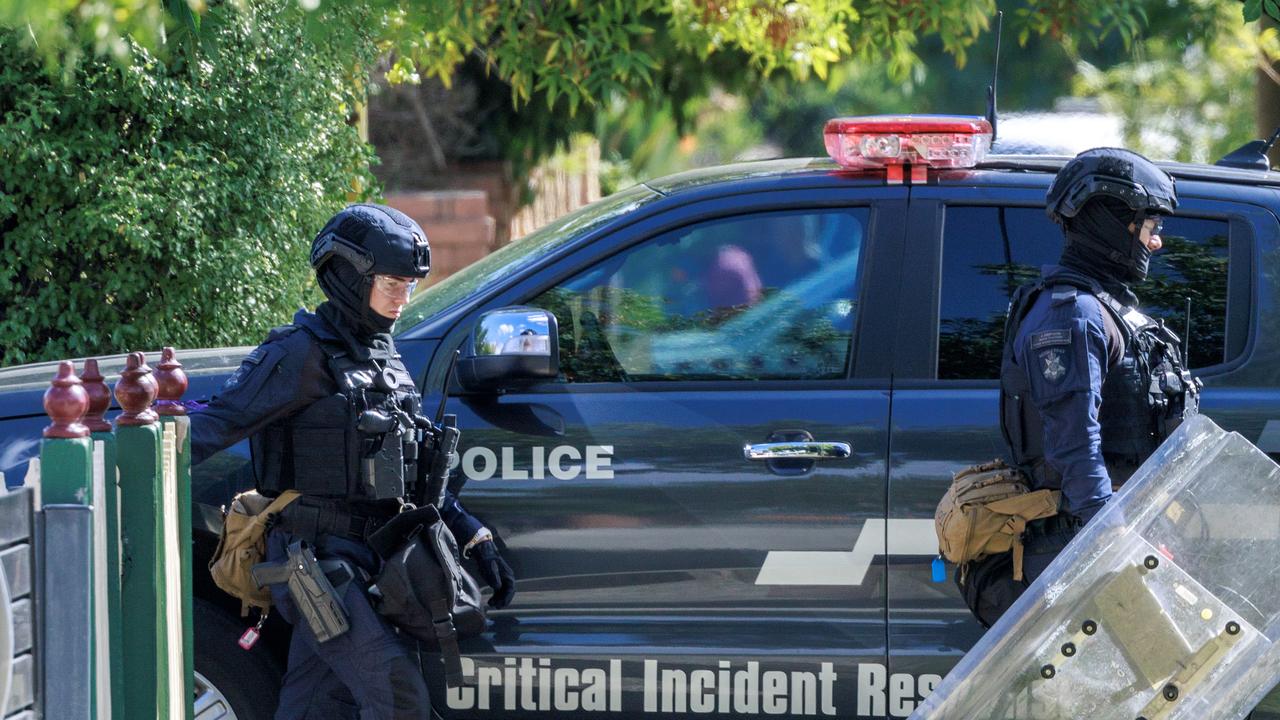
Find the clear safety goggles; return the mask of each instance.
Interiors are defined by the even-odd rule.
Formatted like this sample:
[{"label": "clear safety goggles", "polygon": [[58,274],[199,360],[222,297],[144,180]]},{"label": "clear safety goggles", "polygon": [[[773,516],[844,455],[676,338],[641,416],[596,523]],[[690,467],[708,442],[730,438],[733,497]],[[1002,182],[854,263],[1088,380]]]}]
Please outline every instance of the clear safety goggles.
[{"label": "clear safety goggles", "polygon": [[410,279],[378,274],[374,274],[373,285],[376,290],[384,295],[393,299],[407,299],[411,297],[417,285],[417,279]]}]

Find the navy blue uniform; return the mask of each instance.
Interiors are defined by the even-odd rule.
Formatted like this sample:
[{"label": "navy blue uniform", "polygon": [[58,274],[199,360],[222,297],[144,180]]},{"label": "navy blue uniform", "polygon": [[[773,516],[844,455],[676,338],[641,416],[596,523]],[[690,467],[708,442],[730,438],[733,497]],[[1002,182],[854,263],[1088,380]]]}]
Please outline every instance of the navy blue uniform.
[{"label": "navy blue uniform", "polygon": [[[275,333],[248,355],[207,407],[191,414],[192,462],[198,464],[211,455],[261,430],[275,421],[293,414],[332,394],[337,386],[326,364],[326,357],[311,332]],[[481,529],[482,524],[467,512],[453,495],[447,493],[440,513],[461,545],[465,544]],[[300,309],[294,316],[294,325],[306,327],[320,336],[338,342],[342,341],[321,317]]]},{"label": "navy blue uniform", "polygon": [[[1053,287],[1053,277],[1063,271],[1052,265],[1042,270],[1049,287],[1037,297],[1018,330],[1013,349],[1015,361],[1028,378],[1030,399],[1043,420],[1043,447],[1045,463],[1061,479],[1057,485],[1063,492],[1063,509],[1083,522],[1087,522],[1112,495],[1112,486],[1103,453],[1099,413],[1102,403],[1102,391],[1110,366],[1120,358],[1124,344],[1098,298],[1069,286]],[[1046,486],[1042,476],[1033,476],[1033,485]]]},{"label": "navy blue uniform", "polygon": [[[347,612],[350,630],[321,644],[306,622],[297,622],[296,607],[284,583],[271,586],[273,604],[294,627],[287,671],[275,720],[356,720],[403,720],[429,718],[431,705],[415,645],[373,608],[360,577],[337,589]],[[251,352],[206,409],[191,415],[193,462],[198,463],[210,455],[334,394],[338,386],[319,342],[343,342],[323,317],[300,310],[293,320],[298,329],[275,330],[265,343]],[[380,571],[380,560],[365,543],[346,537],[320,533],[310,541],[319,560],[339,559],[371,578]],[[483,526],[448,493],[440,514],[463,545],[476,536]],[[267,561],[278,562],[286,558],[288,545],[299,538],[286,527],[275,527],[267,537]],[[373,515],[394,513],[399,505],[397,499],[362,503],[359,509]]]}]

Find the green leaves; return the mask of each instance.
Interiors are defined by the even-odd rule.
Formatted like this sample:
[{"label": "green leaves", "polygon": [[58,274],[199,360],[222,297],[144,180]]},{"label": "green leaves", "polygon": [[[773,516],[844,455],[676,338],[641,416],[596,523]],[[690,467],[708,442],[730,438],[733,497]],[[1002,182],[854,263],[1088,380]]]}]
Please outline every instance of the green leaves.
[{"label": "green leaves", "polygon": [[1264,10],[1273,20],[1280,21],[1280,3],[1275,0],[1244,0],[1242,10],[1243,18],[1246,23],[1251,23],[1261,19]]},{"label": "green leaves", "polygon": [[[352,32],[349,52],[339,56],[303,36],[293,0],[253,3],[246,11],[225,3],[201,17],[202,44],[189,56],[161,61],[138,44],[131,44],[128,70],[87,52],[66,84],[44,72],[43,58],[8,31],[0,30],[0,180],[0,338],[0,365],[173,345],[189,347],[257,343],[268,328],[286,322],[297,307],[318,299],[306,258],[311,238],[324,221],[350,199],[366,198],[376,183],[367,170],[373,155],[348,122],[347,110],[361,100],[349,78],[365,74],[377,57],[372,37]],[[352,29],[366,26],[361,15],[340,8],[334,17]]]}]

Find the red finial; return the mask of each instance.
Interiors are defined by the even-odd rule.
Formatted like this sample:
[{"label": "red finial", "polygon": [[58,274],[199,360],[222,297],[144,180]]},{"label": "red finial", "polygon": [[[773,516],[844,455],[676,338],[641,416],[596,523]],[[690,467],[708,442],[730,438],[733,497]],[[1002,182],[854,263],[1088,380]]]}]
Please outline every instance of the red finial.
[{"label": "red finial", "polygon": [[126,365],[115,387],[115,397],[124,412],[116,419],[117,426],[140,426],[153,424],[159,417],[150,407],[157,394],[158,388],[150,368],[146,365],[143,353],[135,352],[128,355]]},{"label": "red finial", "polygon": [[181,397],[188,387],[188,380],[180,362],[176,359],[174,349],[170,347],[163,347],[161,361],[158,365],[155,377],[158,384],[159,399],[157,403],[157,410],[160,415],[167,416],[186,415],[186,409],[181,403]]},{"label": "red finial", "polygon": [[111,393],[99,371],[97,359],[87,359],[80,377],[88,397],[88,408],[84,418],[84,423],[91,432],[111,432],[112,426],[104,420],[104,415],[109,407],[111,399]]},{"label": "red finial", "polygon": [[88,436],[90,432],[88,428],[79,422],[88,407],[89,399],[81,381],[74,373],[74,364],[70,361],[62,361],[49,389],[44,394],[44,409],[54,422],[43,430],[44,438],[79,438]]}]

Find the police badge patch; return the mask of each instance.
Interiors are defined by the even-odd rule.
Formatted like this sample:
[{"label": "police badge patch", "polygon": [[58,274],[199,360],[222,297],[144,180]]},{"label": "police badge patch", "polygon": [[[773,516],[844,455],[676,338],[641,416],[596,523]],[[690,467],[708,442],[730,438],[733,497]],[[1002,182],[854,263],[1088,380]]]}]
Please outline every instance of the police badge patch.
[{"label": "police badge patch", "polygon": [[1049,330],[1031,334],[1030,339],[1031,349],[1037,351],[1041,372],[1047,382],[1056,383],[1062,380],[1067,374],[1069,358],[1068,350],[1071,339],[1071,331],[1066,328],[1056,330]]},{"label": "police badge patch", "polygon": [[1062,349],[1055,348],[1041,351],[1039,355],[1043,377],[1050,383],[1058,383],[1066,374],[1066,352]]},{"label": "police badge patch", "polygon": [[260,346],[247,355],[237,369],[225,382],[222,388],[222,392],[226,392],[234,388],[262,361],[266,354],[266,350]]}]

